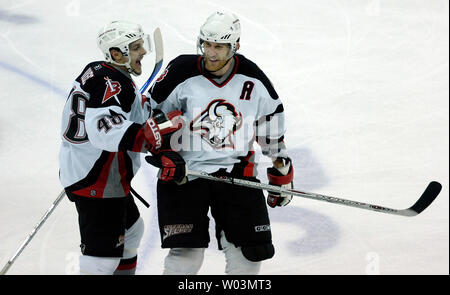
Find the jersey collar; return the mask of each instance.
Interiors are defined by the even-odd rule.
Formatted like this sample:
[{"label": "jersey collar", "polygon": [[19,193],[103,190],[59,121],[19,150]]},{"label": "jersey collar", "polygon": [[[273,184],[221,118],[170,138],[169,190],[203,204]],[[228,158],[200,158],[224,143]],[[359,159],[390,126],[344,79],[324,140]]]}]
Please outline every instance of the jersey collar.
[{"label": "jersey collar", "polygon": [[239,62],[239,58],[235,55],[233,56],[234,62],[233,67],[228,71],[227,72],[223,77],[227,75],[229,76],[220,83],[214,80],[214,76],[212,75],[204,69],[204,64],[203,57],[199,56],[197,63],[198,68],[201,74],[213,84],[217,87],[221,88],[223,87],[233,78],[237,71]]}]

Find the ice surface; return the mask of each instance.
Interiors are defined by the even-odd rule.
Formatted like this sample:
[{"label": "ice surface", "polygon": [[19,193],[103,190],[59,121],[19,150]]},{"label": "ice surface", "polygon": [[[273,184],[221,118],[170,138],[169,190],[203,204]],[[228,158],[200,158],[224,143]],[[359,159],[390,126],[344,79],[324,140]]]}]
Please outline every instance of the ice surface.
[{"label": "ice surface", "polygon": [[[270,209],[276,256],[263,264],[261,274],[449,274],[449,59],[449,1],[380,0],[256,1],[193,1],[175,0],[168,1],[0,0],[0,168],[0,267],[6,263],[61,191],[58,179],[58,159],[60,119],[65,99],[74,79],[88,62],[101,59],[95,37],[99,27],[112,19],[127,19],[140,22],[148,32],[160,26],[165,44],[165,65],[181,53],[194,53],[198,28],[207,16],[219,8],[239,14],[242,24],[241,53],[256,62],[270,78],[284,103],[288,128],[286,140],[296,171],[295,185],[299,189],[397,208],[410,207],[432,179],[444,184],[441,194],[430,207],[417,217],[409,218],[388,215],[298,198],[285,208]],[[9,274],[71,274],[76,272],[79,240],[76,211],[72,203],[65,198],[10,269]],[[133,181],[133,187],[152,204],[149,210],[139,204],[146,228],[139,254],[138,274],[161,274],[165,251],[160,248],[157,227],[155,193],[155,169],[144,166]],[[223,274],[225,265],[223,256],[213,238],[200,274]],[[150,56],[142,78],[137,80],[141,85],[151,72],[152,60]],[[269,162],[260,156],[261,179],[265,181],[264,169]]]}]

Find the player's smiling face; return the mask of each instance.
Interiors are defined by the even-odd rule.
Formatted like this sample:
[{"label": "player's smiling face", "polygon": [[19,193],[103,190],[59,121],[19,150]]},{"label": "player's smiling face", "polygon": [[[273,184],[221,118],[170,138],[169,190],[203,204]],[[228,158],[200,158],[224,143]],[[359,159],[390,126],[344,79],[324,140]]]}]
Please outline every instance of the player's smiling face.
[{"label": "player's smiling face", "polygon": [[228,44],[216,43],[206,41],[201,45],[203,46],[205,63],[205,67],[208,71],[213,72],[217,71],[224,67],[228,60],[230,60],[226,58],[229,56],[231,48]]},{"label": "player's smiling face", "polygon": [[130,65],[134,72],[139,76],[142,72],[142,66],[141,61],[147,52],[144,47],[144,42],[141,38],[129,45],[129,56],[131,60]]}]

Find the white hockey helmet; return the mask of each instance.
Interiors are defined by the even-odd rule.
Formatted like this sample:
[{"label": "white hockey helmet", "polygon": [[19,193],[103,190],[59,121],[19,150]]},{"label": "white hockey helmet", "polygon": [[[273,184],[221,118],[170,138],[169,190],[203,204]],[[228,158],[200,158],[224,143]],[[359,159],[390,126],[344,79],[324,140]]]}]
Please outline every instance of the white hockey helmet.
[{"label": "white hockey helmet", "polygon": [[151,52],[151,44],[149,35],[145,34],[144,33],[141,25],[126,21],[119,20],[117,21],[113,21],[105,26],[99,31],[97,39],[97,44],[104,55],[106,61],[119,66],[125,66],[129,73],[136,75],[130,65],[130,57],[127,62],[123,64],[115,62],[111,55],[110,48],[119,49],[123,55],[129,57],[130,44],[140,39],[143,39],[145,43],[148,43],[146,50]]},{"label": "white hockey helmet", "polygon": [[231,13],[215,12],[207,18],[206,22],[201,26],[200,31],[197,42],[197,49],[204,55],[203,47],[202,45],[204,41],[219,43],[230,44],[231,51],[228,58],[230,58],[236,53],[237,47],[237,43],[239,42],[241,31],[240,22],[237,16]]}]

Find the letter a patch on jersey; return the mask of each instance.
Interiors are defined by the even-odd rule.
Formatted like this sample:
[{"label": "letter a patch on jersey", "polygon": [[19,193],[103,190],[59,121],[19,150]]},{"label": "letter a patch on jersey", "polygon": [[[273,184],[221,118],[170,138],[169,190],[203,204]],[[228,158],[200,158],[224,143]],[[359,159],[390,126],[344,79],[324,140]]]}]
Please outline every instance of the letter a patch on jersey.
[{"label": "letter a patch on jersey", "polygon": [[102,104],[104,103],[113,97],[115,98],[115,99],[119,104],[120,106],[120,102],[117,95],[121,92],[121,87],[120,83],[116,81],[113,81],[108,77],[103,78],[107,81],[105,82],[106,86],[106,89],[103,97]]}]

